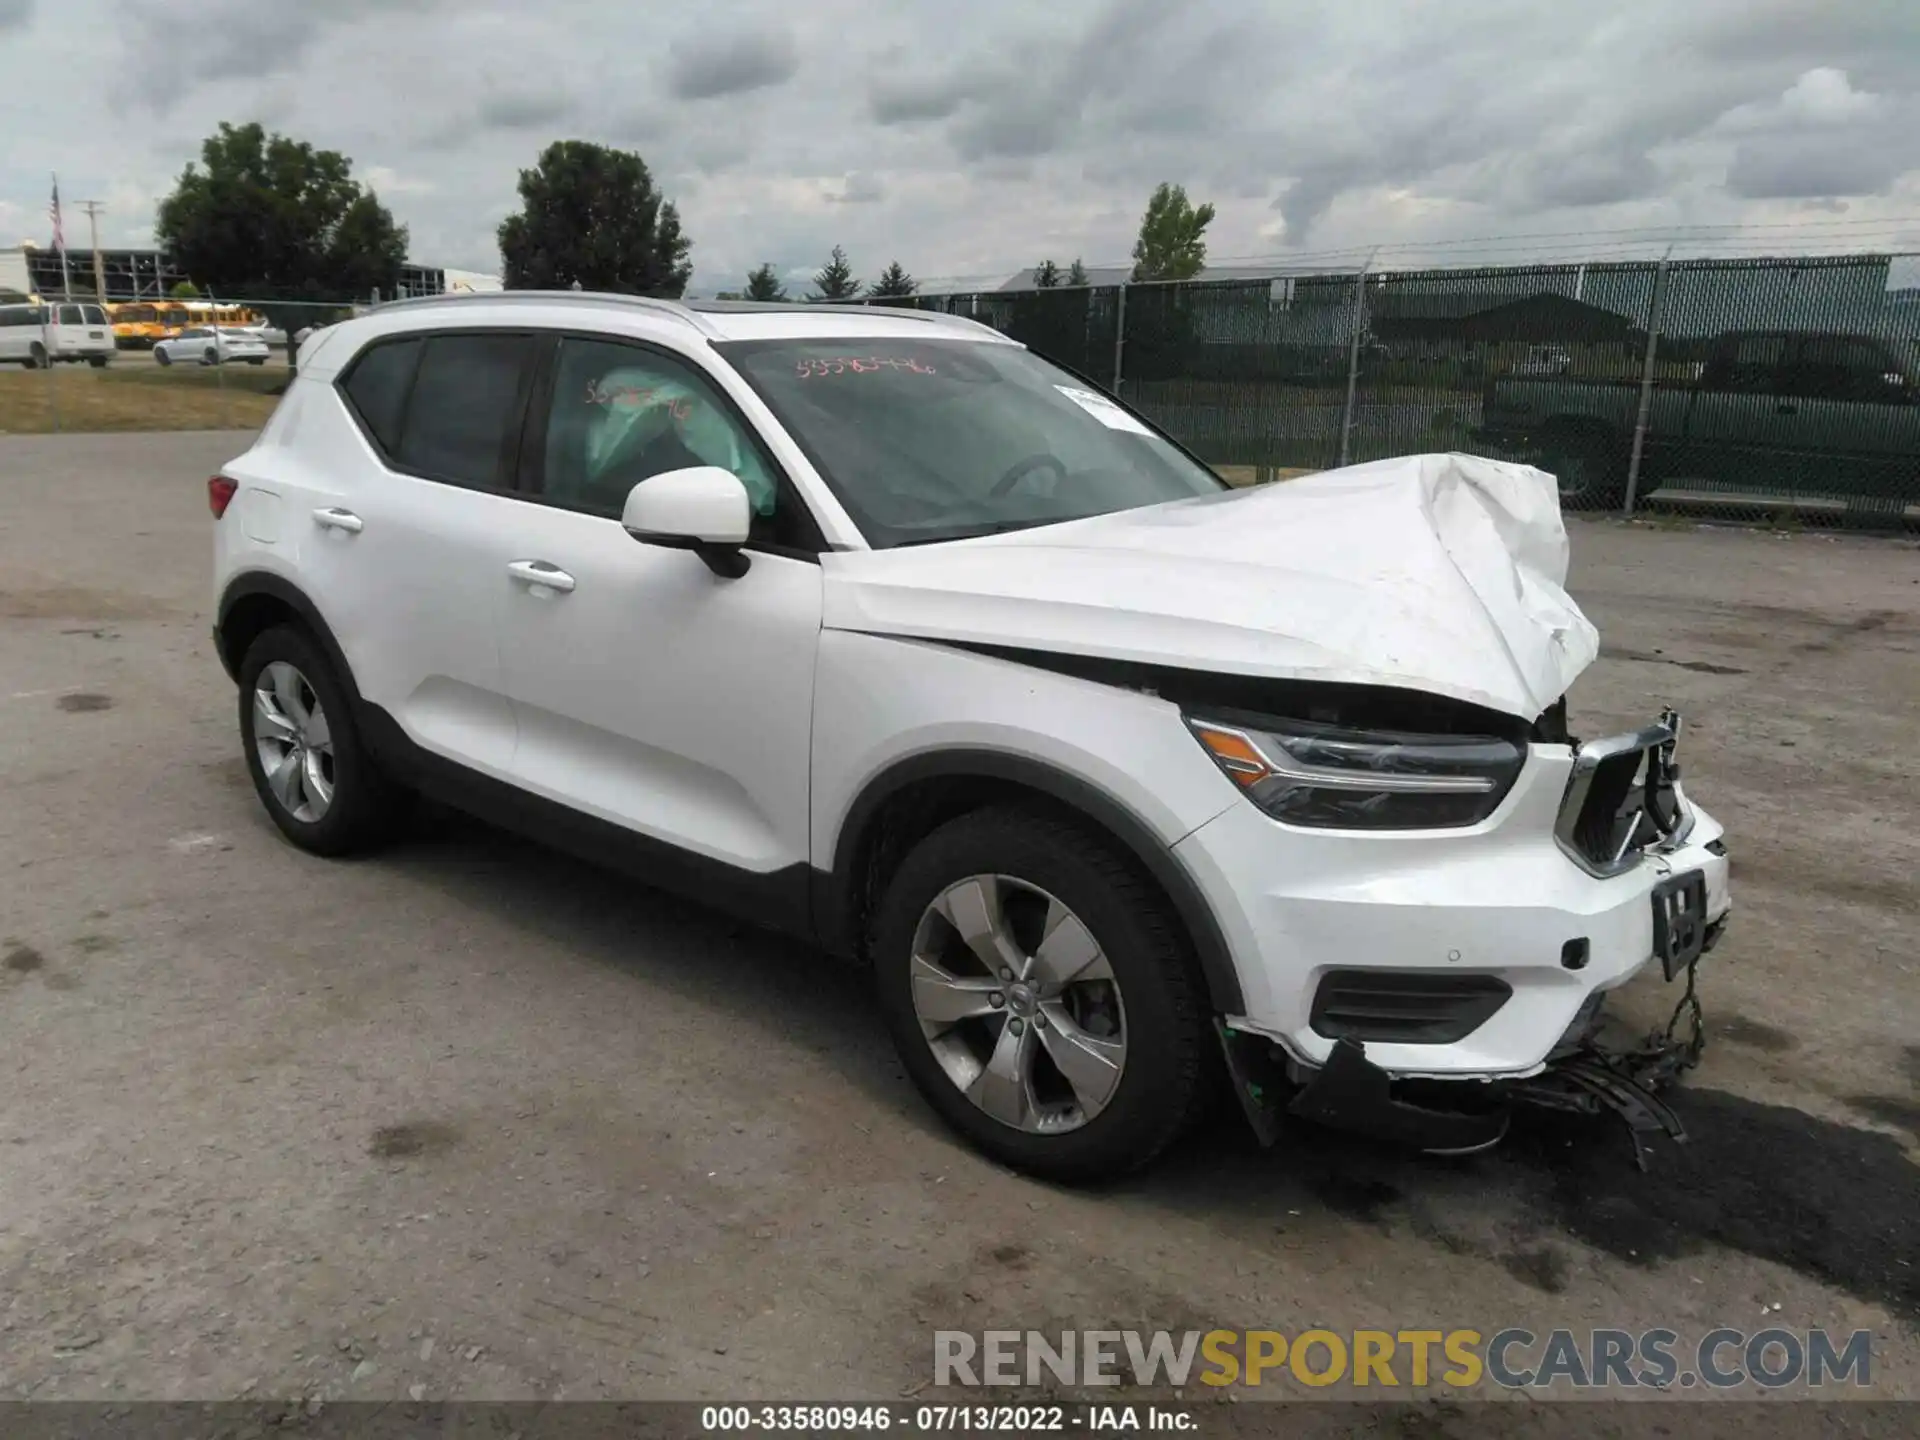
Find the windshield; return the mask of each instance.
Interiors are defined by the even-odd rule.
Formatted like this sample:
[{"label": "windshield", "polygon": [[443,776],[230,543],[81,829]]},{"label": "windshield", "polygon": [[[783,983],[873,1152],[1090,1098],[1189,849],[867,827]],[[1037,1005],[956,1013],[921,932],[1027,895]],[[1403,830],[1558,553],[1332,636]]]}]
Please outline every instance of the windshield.
[{"label": "windshield", "polygon": [[875,549],[1014,530],[1218,492],[1225,484],[1104,394],[1027,351],[1011,345],[955,340],[841,340],[727,342],[716,347],[740,370],[798,442]]}]

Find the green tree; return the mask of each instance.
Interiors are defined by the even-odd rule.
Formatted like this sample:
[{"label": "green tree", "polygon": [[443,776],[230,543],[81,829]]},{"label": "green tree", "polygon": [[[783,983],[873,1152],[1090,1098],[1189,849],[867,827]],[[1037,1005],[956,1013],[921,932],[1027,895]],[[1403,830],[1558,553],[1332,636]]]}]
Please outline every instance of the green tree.
[{"label": "green tree", "polygon": [[1071,264],[1066,274],[1064,285],[1071,287],[1086,287],[1091,283],[1088,273],[1081,260],[1077,257]]},{"label": "green tree", "polygon": [[201,291],[189,280],[182,280],[175,283],[168,292],[171,298],[184,300],[200,298]]},{"label": "green tree", "polygon": [[260,123],[224,124],[202,144],[199,164],[189,164],[158,208],[155,235],[175,263],[218,296],[240,298],[274,295],[346,295],[396,287],[406,253],[407,235],[369,189],[352,178],[351,162],[343,155],[264,130]]},{"label": "green tree", "polygon": [[911,296],[917,291],[917,283],[895,259],[869,289],[869,296],[891,298]]},{"label": "green tree", "polygon": [[1036,288],[1055,288],[1061,284],[1061,271],[1054,261],[1047,259],[1034,269],[1033,284]]},{"label": "green tree", "polygon": [[1205,229],[1216,213],[1211,203],[1192,207],[1183,187],[1163,182],[1155,191],[1144,214],[1133,253],[1135,263],[1131,278],[1136,281],[1189,279],[1199,274],[1205,266]]},{"label": "green tree", "polygon": [[762,302],[787,302],[789,297],[769,261],[750,272],[747,278],[746,298]]},{"label": "green tree", "polygon": [[690,241],[683,233],[676,207],[656,193],[648,167],[639,155],[584,141],[572,140],[550,143],[533,168],[520,171],[518,187],[523,209],[501,222],[498,233],[507,289],[569,289],[577,282],[582,289],[670,297],[682,295],[691,276]]},{"label": "green tree", "polygon": [[847,257],[842,247],[837,245],[832,249],[830,261],[812,278],[816,293],[808,298],[816,301],[831,302],[849,301],[857,297],[862,287],[860,282],[854,279]]}]

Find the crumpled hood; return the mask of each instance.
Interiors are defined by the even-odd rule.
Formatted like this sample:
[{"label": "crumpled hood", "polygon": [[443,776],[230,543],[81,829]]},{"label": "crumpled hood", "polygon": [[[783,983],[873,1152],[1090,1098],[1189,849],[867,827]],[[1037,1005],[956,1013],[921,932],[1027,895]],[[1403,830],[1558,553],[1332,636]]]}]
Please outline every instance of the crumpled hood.
[{"label": "crumpled hood", "polygon": [[1532,467],[1452,454],[1406,457],[1328,471],[1287,482],[980,539],[824,557],[826,628],[1125,660],[1208,672],[1390,686],[1450,696],[1531,721],[1555,702],[1598,654],[1597,632],[1563,589],[1570,551],[1553,478]]}]

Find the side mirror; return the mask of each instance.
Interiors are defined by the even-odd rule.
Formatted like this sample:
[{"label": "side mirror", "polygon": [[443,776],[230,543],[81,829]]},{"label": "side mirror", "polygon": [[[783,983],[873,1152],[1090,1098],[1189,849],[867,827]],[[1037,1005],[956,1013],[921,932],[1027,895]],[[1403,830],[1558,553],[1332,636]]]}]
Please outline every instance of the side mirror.
[{"label": "side mirror", "polygon": [[749,537],[751,506],[744,484],[728,470],[712,466],[698,466],[660,473],[632,487],[623,508],[622,525],[638,542],[670,548],[692,550],[721,578],[738,578],[746,573],[751,561],[742,549]]}]

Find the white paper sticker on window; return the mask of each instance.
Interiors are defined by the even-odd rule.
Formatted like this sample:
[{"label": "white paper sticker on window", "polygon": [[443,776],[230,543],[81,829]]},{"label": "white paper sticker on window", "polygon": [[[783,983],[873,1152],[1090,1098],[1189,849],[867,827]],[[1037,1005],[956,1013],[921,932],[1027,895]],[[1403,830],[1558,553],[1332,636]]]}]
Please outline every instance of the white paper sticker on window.
[{"label": "white paper sticker on window", "polygon": [[1149,436],[1153,433],[1135,417],[1103,395],[1082,388],[1056,384],[1056,389],[1063,395],[1077,404],[1099,422],[1113,430]]}]

